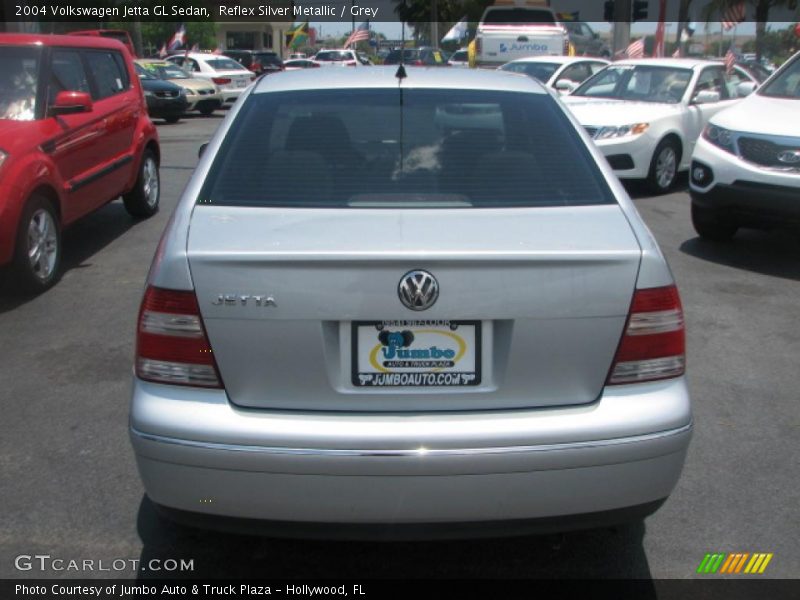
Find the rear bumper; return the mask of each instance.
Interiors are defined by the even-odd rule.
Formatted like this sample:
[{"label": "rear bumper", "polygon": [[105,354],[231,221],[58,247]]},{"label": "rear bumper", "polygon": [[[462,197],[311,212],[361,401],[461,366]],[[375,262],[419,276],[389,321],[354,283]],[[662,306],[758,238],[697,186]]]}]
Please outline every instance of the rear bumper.
[{"label": "rear bumper", "polygon": [[607,389],[602,399],[588,406],[520,411],[396,415],[271,412],[236,408],[228,403],[224,392],[191,390],[135,381],[131,417],[131,439],[147,494],[159,505],[190,513],[294,523],[391,524],[511,523],[524,520],[557,518],[580,525],[583,516],[654,505],[668,496],[680,476],[692,430],[689,400],[683,378],[665,382]]}]

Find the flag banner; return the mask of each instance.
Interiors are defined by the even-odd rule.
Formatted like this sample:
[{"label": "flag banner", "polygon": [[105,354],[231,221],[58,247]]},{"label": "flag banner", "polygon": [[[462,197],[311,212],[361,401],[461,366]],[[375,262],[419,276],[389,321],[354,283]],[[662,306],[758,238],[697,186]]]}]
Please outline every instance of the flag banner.
[{"label": "flag banner", "polygon": [[452,41],[459,41],[467,35],[468,27],[466,15],[453,26],[441,40],[441,42]]},{"label": "flag banner", "polygon": [[348,48],[352,44],[362,41],[368,40],[370,36],[369,23],[367,22],[363,22],[352,32],[343,45],[344,48]]},{"label": "flag banner", "polygon": [[183,23],[173,35],[168,44],[168,51],[174,51],[181,48],[184,44],[186,31]]},{"label": "flag banner", "polygon": [[723,10],[721,22],[723,29],[727,31],[734,27],[739,23],[745,20],[746,9],[744,0],[742,0],[736,4],[729,6]]}]

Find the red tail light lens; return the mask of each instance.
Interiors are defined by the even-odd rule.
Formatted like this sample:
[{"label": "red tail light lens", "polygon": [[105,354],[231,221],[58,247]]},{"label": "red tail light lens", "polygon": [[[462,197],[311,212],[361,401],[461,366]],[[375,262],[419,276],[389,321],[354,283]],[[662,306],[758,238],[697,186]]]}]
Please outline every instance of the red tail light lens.
[{"label": "red tail light lens", "polygon": [[482,39],[477,37],[475,39],[475,51],[479,56],[482,50]]},{"label": "red tail light lens", "polygon": [[230,78],[216,77],[211,79],[215,84],[220,85],[227,84],[231,83],[232,80]]},{"label": "red tail light lens", "polygon": [[348,61],[344,64],[346,64],[346,66],[357,66],[357,65],[356,61]]},{"label": "red tail light lens", "polygon": [[685,370],[685,330],[683,313],[679,295],[676,287],[673,285],[659,288],[641,289],[635,291],[625,331],[619,346],[607,381],[608,385],[644,382],[681,376]]},{"label": "red tail light lens", "polygon": [[221,381],[204,327],[194,291],[163,290],[152,286],[147,289],[140,309],[137,333],[136,374],[140,379],[169,384],[221,388]]}]

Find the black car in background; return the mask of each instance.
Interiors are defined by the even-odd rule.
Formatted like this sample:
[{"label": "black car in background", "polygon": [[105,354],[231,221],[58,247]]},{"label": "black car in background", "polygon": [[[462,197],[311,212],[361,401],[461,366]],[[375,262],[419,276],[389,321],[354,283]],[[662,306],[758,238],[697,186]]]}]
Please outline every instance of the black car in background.
[{"label": "black car in background", "polygon": [[398,48],[391,50],[384,60],[384,65],[392,65],[400,63],[401,51],[404,64],[408,65],[427,66],[449,66],[447,62],[447,56],[443,51],[438,48],[430,47],[410,48],[403,50]]},{"label": "black car in background", "polygon": [[269,51],[241,50],[225,50],[223,54],[235,60],[251,71],[258,74],[270,74],[284,70],[283,62],[277,53]]},{"label": "black car in background", "polygon": [[185,90],[181,87],[168,81],[162,80],[136,63],[135,68],[141,82],[148,110],[151,119],[158,118],[163,119],[168,123],[176,123],[186,111],[189,105],[186,95]]}]

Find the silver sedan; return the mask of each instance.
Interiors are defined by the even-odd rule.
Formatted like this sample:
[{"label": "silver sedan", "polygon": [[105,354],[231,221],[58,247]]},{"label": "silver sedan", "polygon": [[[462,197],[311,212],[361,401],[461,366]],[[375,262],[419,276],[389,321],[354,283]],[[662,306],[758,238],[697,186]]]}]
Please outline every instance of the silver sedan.
[{"label": "silver sedan", "polygon": [[262,80],[243,94],[209,144],[163,236],[149,274],[138,323],[130,434],[146,493],[165,514],[179,521],[226,527],[239,523],[289,535],[447,535],[482,530],[516,533],[554,527],[565,529],[643,518],[665,501],[680,477],[693,425],[684,371],[684,320],[678,293],[665,259],[602,155],[556,97],[535,80],[503,72],[379,67],[288,72]]}]

